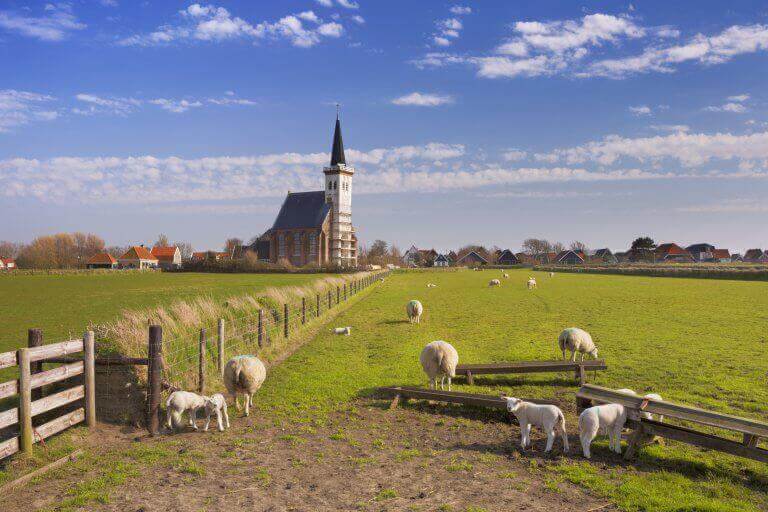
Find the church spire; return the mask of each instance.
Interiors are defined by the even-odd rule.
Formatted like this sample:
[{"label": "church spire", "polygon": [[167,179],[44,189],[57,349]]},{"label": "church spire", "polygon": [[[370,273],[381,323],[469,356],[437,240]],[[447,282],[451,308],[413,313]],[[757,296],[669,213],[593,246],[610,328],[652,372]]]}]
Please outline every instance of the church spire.
[{"label": "church spire", "polygon": [[338,104],[337,107],[337,117],[335,127],[332,150],[331,160],[330,165],[333,166],[340,164],[346,165],[342,138],[340,121],[338,113]]}]

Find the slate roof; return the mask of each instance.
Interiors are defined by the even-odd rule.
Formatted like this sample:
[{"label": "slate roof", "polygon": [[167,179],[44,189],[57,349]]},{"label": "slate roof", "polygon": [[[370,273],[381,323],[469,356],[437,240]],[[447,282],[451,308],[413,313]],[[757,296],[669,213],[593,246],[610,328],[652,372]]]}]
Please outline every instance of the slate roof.
[{"label": "slate roof", "polygon": [[334,166],[338,164],[346,164],[343,143],[341,131],[341,127],[339,118],[337,116],[335,127],[332,150],[331,160],[330,165]]},{"label": "slate roof", "polygon": [[286,198],[279,212],[272,229],[320,228],[331,210],[331,204],[325,201],[325,191],[313,191],[311,192],[289,193]]},{"label": "slate roof", "polygon": [[597,249],[594,254],[594,256],[599,257],[608,257],[612,255],[612,252],[607,248],[603,248],[601,249]]},{"label": "slate roof", "polygon": [[697,243],[687,247],[686,250],[692,253],[706,252],[710,252],[716,249],[713,245],[705,243]]},{"label": "slate roof", "polygon": [[513,264],[519,263],[520,261],[514,253],[510,249],[506,249],[501,251],[497,258],[498,262],[503,264],[503,262],[510,262]]}]

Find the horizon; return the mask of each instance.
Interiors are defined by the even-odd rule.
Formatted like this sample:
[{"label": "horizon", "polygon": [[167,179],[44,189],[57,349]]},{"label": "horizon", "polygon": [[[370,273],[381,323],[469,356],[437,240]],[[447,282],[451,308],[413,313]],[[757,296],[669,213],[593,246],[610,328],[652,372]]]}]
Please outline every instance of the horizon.
[{"label": "horizon", "polygon": [[598,10],[564,1],[517,5],[499,2],[374,2],[343,0],[296,0],[260,5],[242,1],[133,3],[105,0],[55,3],[10,1],[0,8],[0,64],[8,71],[0,82],[0,211],[5,220],[0,239],[25,243],[40,235],[79,231],[97,234],[112,246],[148,244],[163,232],[173,241],[190,242],[196,251],[220,249],[228,237],[249,240],[270,228],[288,191],[323,190],[323,168],[329,160],[338,102],[348,164],[354,167],[352,220],[363,246],[381,238],[405,251],[411,245],[446,252],[472,243],[519,252],[524,239],[533,237],[623,252],[640,235],[685,246],[706,242],[735,253],[768,246],[765,197],[768,192],[768,10],[759,2],[642,3],[606,2]]}]

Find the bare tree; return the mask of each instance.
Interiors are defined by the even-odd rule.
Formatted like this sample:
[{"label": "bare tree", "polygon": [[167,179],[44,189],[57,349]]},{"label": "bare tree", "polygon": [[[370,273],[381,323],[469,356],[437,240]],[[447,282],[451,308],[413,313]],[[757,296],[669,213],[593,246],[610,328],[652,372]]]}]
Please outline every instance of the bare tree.
[{"label": "bare tree", "polygon": [[182,260],[187,260],[191,258],[193,251],[193,246],[188,242],[175,242],[174,245],[179,248],[181,254]]},{"label": "bare tree", "polygon": [[570,244],[569,248],[574,251],[576,252],[580,252],[586,255],[589,250],[588,246],[583,242],[579,241],[572,241]]},{"label": "bare tree", "polygon": [[8,241],[0,241],[0,258],[13,258],[15,259],[18,255],[22,247],[22,244],[12,242]]},{"label": "bare tree", "polygon": [[529,238],[524,241],[522,245],[523,251],[532,256],[534,256],[548,252],[552,252],[553,248],[552,244],[548,240],[544,239]]},{"label": "bare tree", "polygon": [[170,242],[168,237],[164,234],[159,234],[157,240],[154,245],[154,246],[163,247],[168,247],[170,246]]},{"label": "bare tree", "polygon": [[225,242],[224,250],[231,256],[229,257],[234,257],[235,252],[239,247],[243,245],[243,240],[235,237],[231,237],[233,238],[228,238]]},{"label": "bare tree", "polygon": [[556,243],[553,243],[551,248],[551,252],[558,254],[564,250],[565,249],[565,245],[563,243],[559,242],[554,242]]}]

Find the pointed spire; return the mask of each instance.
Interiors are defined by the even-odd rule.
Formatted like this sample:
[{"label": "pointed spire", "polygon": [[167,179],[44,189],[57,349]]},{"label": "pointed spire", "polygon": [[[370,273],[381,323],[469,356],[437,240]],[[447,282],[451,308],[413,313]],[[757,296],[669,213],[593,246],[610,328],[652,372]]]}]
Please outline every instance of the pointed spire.
[{"label": "pointed spire", "polygon": [[339,164],[343,164],[346,165],[344,150],[341,132],[341,128],[339,116],[339,106],[337,103],[337,115],[334,134],[330,166],[335,166]]}]

